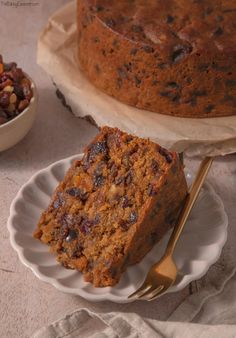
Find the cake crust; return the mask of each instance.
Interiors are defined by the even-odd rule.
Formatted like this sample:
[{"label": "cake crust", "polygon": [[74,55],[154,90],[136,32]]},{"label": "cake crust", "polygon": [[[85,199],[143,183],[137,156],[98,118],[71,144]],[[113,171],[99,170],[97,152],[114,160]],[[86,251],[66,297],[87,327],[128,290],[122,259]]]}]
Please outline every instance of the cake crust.
[{"label": "cake crust", "polygon": [[123,102],[141,109],[145,109],[159,113],[183,117],[210,117],[236,115],[236,7],[234,1],[209,0],[203,1],[191,0],[145,0],[121,1],[93,0],[78,0],[77,16],[78,30],[78,57],[82,71],[96,87]]}]

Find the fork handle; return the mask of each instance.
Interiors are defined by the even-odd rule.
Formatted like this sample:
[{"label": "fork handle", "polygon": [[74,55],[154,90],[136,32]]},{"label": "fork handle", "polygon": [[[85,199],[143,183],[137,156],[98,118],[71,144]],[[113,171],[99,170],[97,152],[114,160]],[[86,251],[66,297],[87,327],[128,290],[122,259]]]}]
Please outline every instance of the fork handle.
[{"label": "fork handle", "polygon": [[201,188],[208,173],[210,168],[213,161],[213,157],[205,157],[202,161],[200,165],[199,169],[193,183],[187,196],[185,202],[185,204],[182,209],[176,225],[174,229],[168,242],[167,247],[165,254],[165,256],[170,255],[172,255],[175,248],[178,240],[181,234],[185,224],[191,211],[196,200],[199,194]]}]

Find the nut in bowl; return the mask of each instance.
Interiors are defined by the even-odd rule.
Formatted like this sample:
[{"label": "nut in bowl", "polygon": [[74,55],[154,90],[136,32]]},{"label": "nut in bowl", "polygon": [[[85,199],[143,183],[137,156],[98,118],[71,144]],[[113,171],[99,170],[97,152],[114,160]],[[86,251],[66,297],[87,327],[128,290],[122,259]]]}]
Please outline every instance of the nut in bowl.
[{"label": "nut in bowl", "polygon": [[9,63],[4,63],[0,54],[0,151],[3,151],[17,144],[28,132],[32,126],[36,116],[37,94],[35,84],[29,76],[19,68],[17,68],[17,64],[13,62]]}]

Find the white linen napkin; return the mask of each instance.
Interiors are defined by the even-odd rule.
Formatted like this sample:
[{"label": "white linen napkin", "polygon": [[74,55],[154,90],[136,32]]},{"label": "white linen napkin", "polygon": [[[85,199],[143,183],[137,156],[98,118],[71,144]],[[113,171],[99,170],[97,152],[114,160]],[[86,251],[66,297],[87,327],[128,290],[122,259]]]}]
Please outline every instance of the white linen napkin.
[{"label": "white linen napkin", "polygon": [[208,325],[188,323],[172,322],[162,322],[151,319],[143,319],[136,314],[132,313],[125,314],[121,313],[96,314],[86,309],[81,309],[67,316],[63,319],[50,325],[50,326],[39,331],[34,336],[34,338],[74,338],[78,337],[83,338],[148,338],[160,337],[163,338],[167,337],[180,338],[191,337],[214,338],[218,337],[225,338],[236,338],[236,325]]},{"label": "white linen napkin", "polygon": [[120,313],[116,312],[108,313],[96,313],[92,312],[87,309],[80,309],[68,315],[62,319],[40,330],[34,334],[33,338],[73,338],[77,337],[86,338],[155,338],[187,338],[191,337],[195,338],[236,338],[236,268],[228,272],[227,278],[217,279],[215,284],[187,298],[172,314],[167,322],[159,321],[153,319],[143,318],[133,313]]}]

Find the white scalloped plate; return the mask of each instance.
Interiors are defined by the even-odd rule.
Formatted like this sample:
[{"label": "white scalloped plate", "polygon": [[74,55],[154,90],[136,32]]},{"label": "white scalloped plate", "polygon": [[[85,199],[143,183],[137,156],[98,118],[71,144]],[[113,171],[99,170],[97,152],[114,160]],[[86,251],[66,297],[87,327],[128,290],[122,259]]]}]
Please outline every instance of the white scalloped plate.
[{"label": "white scalloped plate", "polygon": [[[90,301],[101,301],[108,300],[119,303],[124,303],[132,301],[127,299],[128,295],[135,291],[143,280],[150,266],[158,260],[163,252],[169,237],[170,232],[164,237],[140,263],[127,269],[118,285],[114,287],[95,288],[89,283],[84,282],[81,272],[66,269],[56,262],[55,257],[50,253],[48,247],[32,237],[33,232],[39,219],[41,213],[48,205],[53,192],[59,181],[63,179],[65,173],[74,159],[79,159],[82,155],[80,154],[61,160],[38,172],[21,188],[12,203],[10,210],[10,216],[8,220],[8,229],[10,233],[10,240],[13,247],[17,252],[21,262],[31,269],[38,278],[53,285],[58,289],[64,292],[78,295]],[[198,279],[204,275],[212,264],[217,261],[227,237],[227,231],[228,219],[222,201],[209,184],[205,184],[191,214],[176,248],[174,256],[179,272],[176,284],[167,291],[174,292],[181,290],[192,281]],[[190,173],[186,177],[191,180]]]}]

